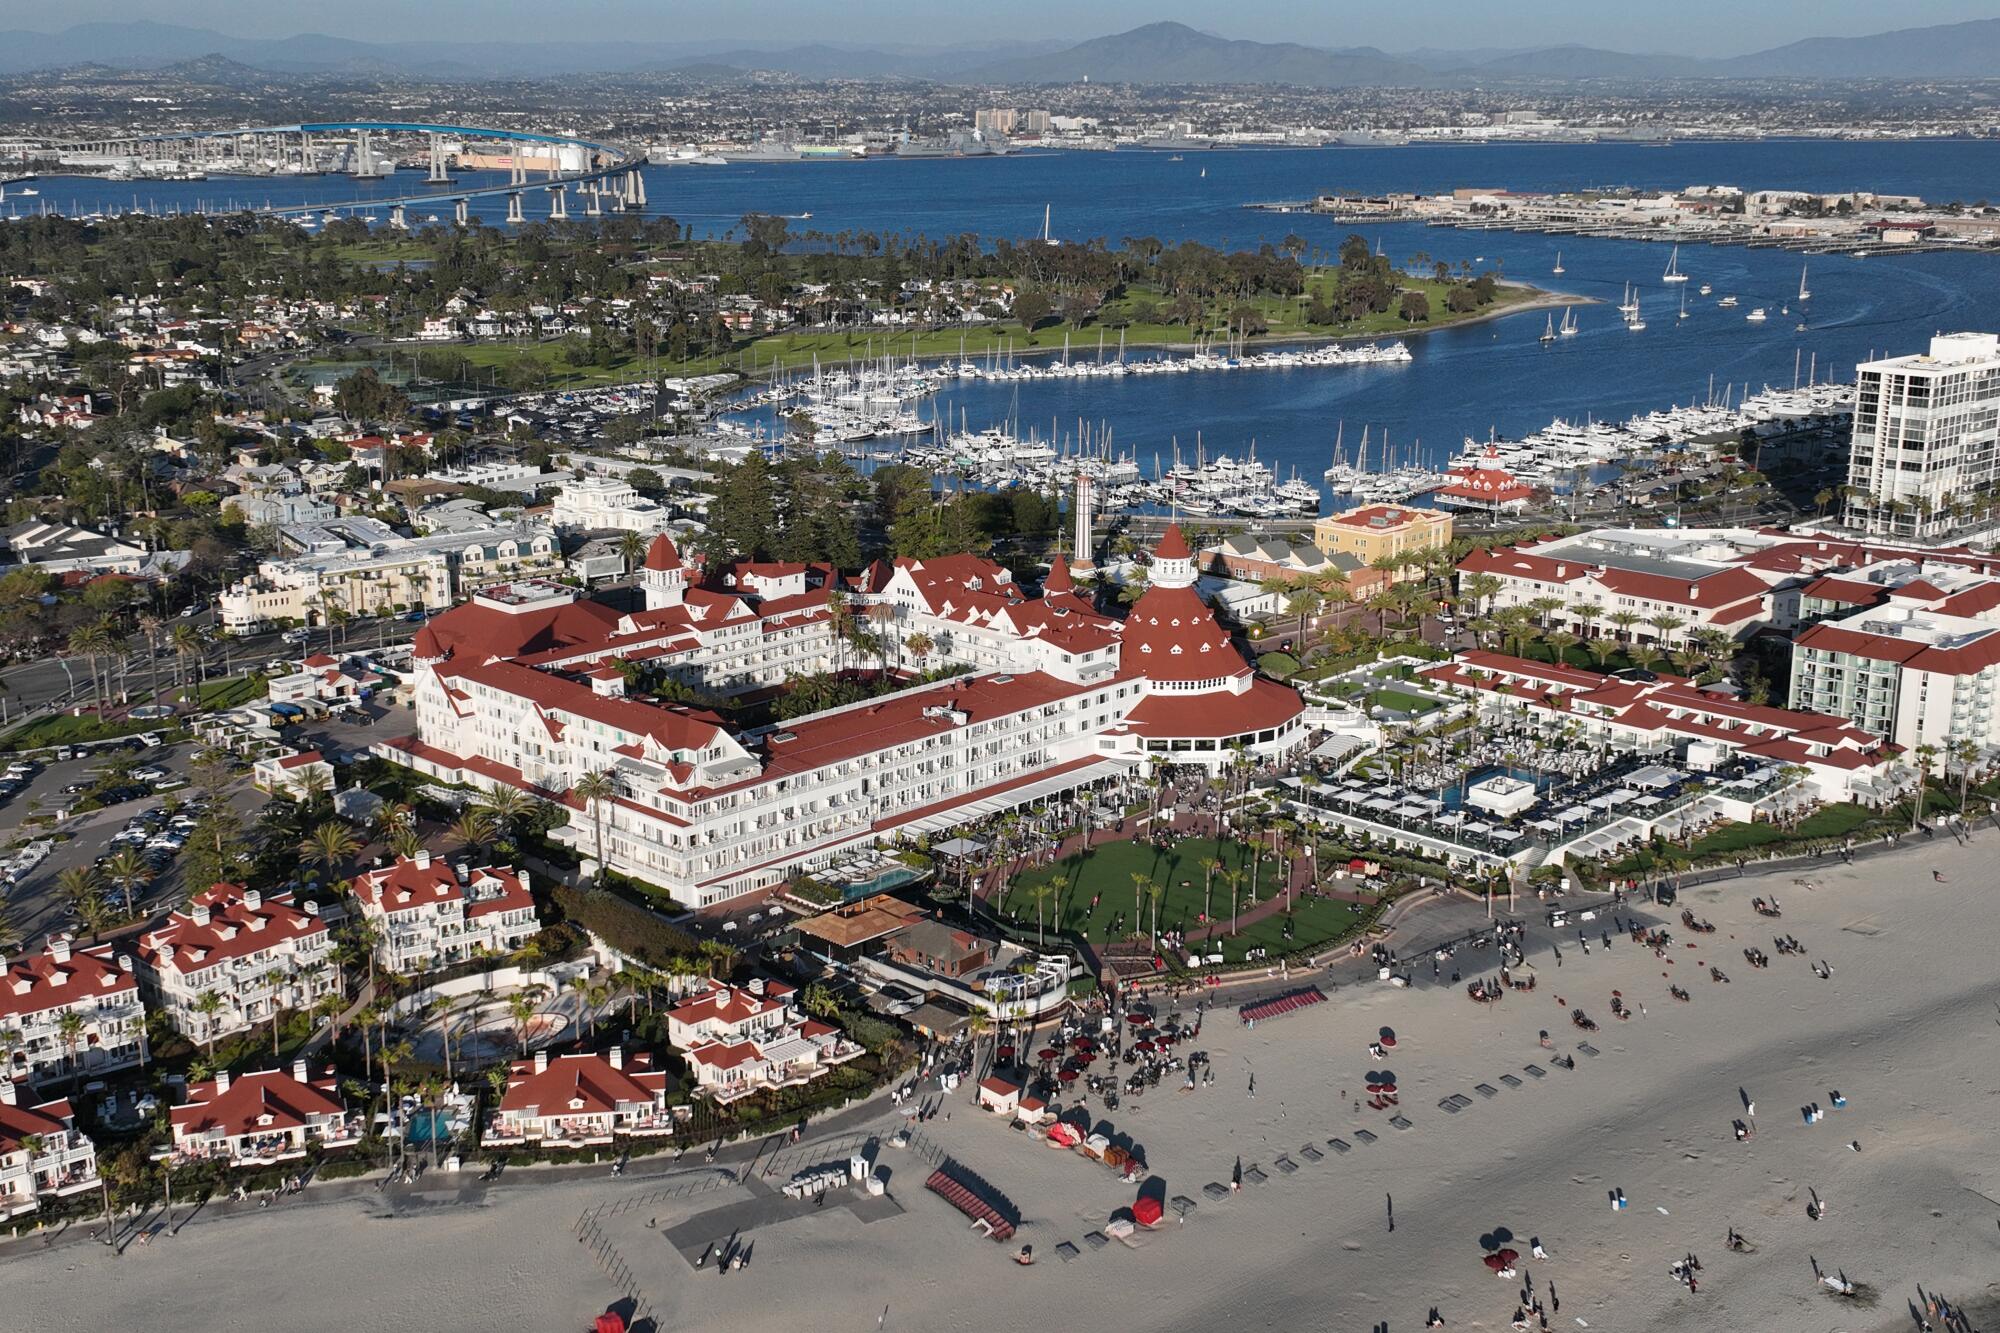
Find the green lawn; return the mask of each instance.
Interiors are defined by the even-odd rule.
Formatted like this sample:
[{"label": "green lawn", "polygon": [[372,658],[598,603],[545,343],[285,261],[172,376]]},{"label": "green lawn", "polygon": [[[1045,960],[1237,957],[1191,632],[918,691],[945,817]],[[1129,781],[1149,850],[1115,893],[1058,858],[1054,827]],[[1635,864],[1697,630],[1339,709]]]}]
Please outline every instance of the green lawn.
[{"label": "green lawn", "polygon": [[[1165,888],[1159,907],[1159,929],[1197,929],[1204,906],[1204,861],[1214,858],[1233,869],[1250,870],[1252,859],[1247,845],[1188,837],[1163,850],[1133,841],[1107,843],[1081,856],[1026,873],[1010,885],[1000,905],[1032,930],[1036,908],[1030,889],[1061,876],[1070,883],[1045,909],[1047,923],[1080,931],[1095,943],[1149,934],[1152,922],[1150,901],[1136,907],[1133,874]],[[1256,923],[1226,942],[1223,949],[1231,961],[1239,961],[1247,948],[1261,943],[1275,953],[1312,946],[1351,933],[1365,918],[1365,911],[1349,904],[1299,898],[1295,912],[1293,940],[1284,940],[1282,914]],[[1265,846],[1257,876],[1256,901],[1267,900],[1283,889],[1280,868]],[[1214,919],[1227,923],[1231,888],[1220,873],[1213,877],[1209,900]],[[1248,878],[1244,879],[1242,909],[1253,904]]]},{"label": "green lawn", "polygon": [[1439,702],[1429,697],[1394,689],[1381,689],[1372,693],[1368,700],[1370,705],[1401,713],[1421,715],[1442,706]]},{"label": "green lawn", "polygon": [[253,671],[240,676],[204,682],[197,688],[195,705],[201,710],[223,710],[237,707],[263,697],[267,693],[268,679],[260,672]]},{"label": "green lawn", "polygon": [[171,730],[174,724],[170,721],[128,719],[106,722],[91,714],[77,716],[58,714],[37,719],[7,734],[0,742],[0,748],[11,750],[28,750],[50,746],[118,738],[154,730]]}]

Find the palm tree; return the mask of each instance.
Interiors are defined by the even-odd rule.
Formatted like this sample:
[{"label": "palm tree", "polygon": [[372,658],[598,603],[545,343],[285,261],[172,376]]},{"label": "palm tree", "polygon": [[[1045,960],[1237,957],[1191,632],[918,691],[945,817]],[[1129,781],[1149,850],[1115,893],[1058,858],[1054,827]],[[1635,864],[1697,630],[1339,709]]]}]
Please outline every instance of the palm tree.
[{"label": "palm tree", "polygon": [[192,658],[205,665],[206,644],[197,630],[184,621],[174,625],[169,634],[169,645],[176,656],[177,682],[185,687],[188,660]]},{"label": "palm tree", "polygon": [[326,821],[317,826],[300,842],[299,851],[302,860],[308,864],[317,865],[330,874],[334,867],[357,851],[360,844],[349,828],[339,821]]},{"label": "palm tree", "polygon": [[1129,876],[1133,884],[1135,892],[1135,918],[1141,913],[1145,896],[1152,883],[1151,877],[1146,874],[1132,871]]},{"label": "palm tree", "polygon": [[1918,776],[1913,808],[1912,831],[1917,830],[1921,825],[1929,776],[1940,752],[1936,745],[1927,742],[1917,745]]},{"label": "palm tree", "polygon": [[332,791],[333,780],[329,772],[316,766],[307,766],[294,773],[290,780],[296,800],[309,813],[319,811]]},{"label": "palm tree", "polygon": [[605,872],[603,804],[618,795],[618,783],[615,774],[609,770],[596,770],[585,774],[576,781],[570,793],[584,804],[594,825],[597,871],[596,878],[601,882]]},{"label": "palm tree", "polygon": [[904,641],[904,647],[916,660],[919,672],[923,671],[925,661],[935,649],[935,639],[920,630],[908,636]]},{"label": "palm tree", "polygon": [[1042,948],[1045,942],[1044,923],[1044,910],[1047,904],[1059,895],[1059,887],[1055,877],[1038,883],[1028,889],[1028,896],[1035,906],[1037,914],[1037,938],[1038,949]]},{"label": "palm tree", "polygon": [[215,1039],[217,1034],[218,1018],[225,1006],[221,993],[211,990],[202,993],[193,1003],[192,1010],[202,1018],[202,1037],[209,1060],[213,1064]]},{"label": "palm tree", "polygon": [[461,812],[450,828],[450,834],[465,847],[477,849],[486,843],[492,832],[492,817],[480,807],[471,807]]},{"label": "palm tree", "polygon": [[1232,915],[1231,920],[1231,935],[1237,932],[1242,887],[1249,881],[1250,876],[1240,867],[1225,868],[1220,874],[1230,890]]},{"label": "palm tree", "polygon": [[1669,612],[1661,612],[1648,617],[1646,622],[1655,630],[1659,641],[1663,644],[1672,636],[1673,632],[1683,627],[1687,622],[1682,616]]},{"label": "palm tree", "polygon": [[517,993],[507,1001],[508,1013],[516,1027],[520,1054],[526,1057],[529,1026],[539,1011],[539,1003],[544,989],[539,986],[531,986]]},{"label": "palm tree", "polygon": [[624,572],[628,575],[636,568],[645,551],[647,543],[637,531],[628,529],[623,532],[618,540],[618,548],[624,563]]},{"label": "palm tree", "polygon": [[1459,581],[1460,594],[1472,603],[1471,610],[1474,615],[1490,614],[1490,602],[1501,590],[1503,585],[1499,577],[1485,573],[1473,573],[1461,577]]},{"label": "palm tree", "polygon": [[70,655],[85,657],[89,676],[91,698],[102,699],[104,692],[98,684],[100,657],[116,649],[116,638],[107,627],[107,622],[100,622],[78,627],[69,636],[67,648]]},{"label": "palm tree", "polygon": [[1629,610],[1618,610],[1606,617],[1617,629],[1621,642],[1630,642],[1631,631],[1642,619],[1637,613]]},{"label": "palm tree", "polygon": [[151,868],[141,854],[130,846],[122,847],[105,861],[104,872],[114,886],[120,889],[123,895],[126,917],[137,916],[133,887],[144,884],[151,879]]},{"label": "palm tree", "polygon": [[282,988],[288,978],[285,969],[274,967],[263,972],[262,981],[271,989],[270,1016],[274,1061],[278,1058],[280,1047],[280,1020],[282,1013]]},{"label": "palm tree", "polygon": [[74,1094],[80,1072],[77,1059],[77,1050],[83,1040],[88,1027],[87,1020],[74,1009],[67,1009],[59,1017],[56,1024],[56,1035],[64,1050],[69,1074],[70,1092]]},{"label": "palm tree", "polygon": [[424,844],[421,835],[411,828],[397,828],[390,833],[387,844],[391,851],[397,856],[404,859],[413,859],[423,848]]},{"label": "palm tree", "polygon": [[502,838],[511,836],[515,824],[527,814],[534,802],[517,788],[501,786],[488,789],[476,808],[492,819],[495,833]]},{"label": "palm tree", "polygon": [[1979,760],[1982,748],[1970,739],[1957,742],[1952,751],[1952,757],[1957,761],[1959,782],[1958,811],[1962,819],[1965,813],[1972,770]]},{"label": "palm tree", "polygon": [[1218,857],[1210,857],[1201,862],[1204,875],[1204,908],[1202,916],[1205,923],[1212,920],[1212,886],[1215,875],[1225,869],[1225,863]]},{"label": "palm tree", "polygon": [[1307,619],[1319,609],[1322,600],[1320,592],[1309,584],[1300,584],[1293,587],[1286,599],[1285,606],[1287,612],[1297,617],[1297,649],[1300,654],[1304,654]]},{"label": "palm tree", "polygon": [[93,867],[79,866],[67,868],[58,872],[56,880],[58,891],[65,902],[76,909],[79,916],[88,921],[94,909],[101,913],[98,889],[98,873]]},{"label": "palm tree", "polygon": [[1159,907],[1164,894],[1164,887],[1156,882],[1147,885],[1145,892],[1151,908],[1151,946],[1156,952],[1158,947],[1159,925]]}]

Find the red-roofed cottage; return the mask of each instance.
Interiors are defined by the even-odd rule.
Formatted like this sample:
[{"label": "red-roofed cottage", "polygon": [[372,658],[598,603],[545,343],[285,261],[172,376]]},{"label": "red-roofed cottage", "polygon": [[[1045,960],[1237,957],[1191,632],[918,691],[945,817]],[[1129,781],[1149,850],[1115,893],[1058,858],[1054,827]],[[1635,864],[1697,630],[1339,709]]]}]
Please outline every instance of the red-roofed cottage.
[{"label": "red-roofed cottage", "polygon": [[268,1166],[305,1157],[312,1148],[337,1149],[352,1146],[363,1135],[362,1117],[348,1115],[331,1068],[314,1077],[303,1059],[295,1061],[290,1071],[267,1070],[233,1076],[227,1071],[187,1087],[185,1101],[170,1108],[171,1154],[175,1161],[219,1160],[232,1167]]},{"label": "red-roofed cottage", "polygon": [[667,1105],[668,1074],[653,1068],[649,1054],[640,1051],[628,1057],[615,1045],[608,1052],[558,1055],[552,1058],[545,1050],[512,1064],[506,1089],[482,1139],[487,1146],[534,1143],[550,1146],[580,1146],[611,1143],[616,1135],[659,1135],[673,1132],[674,1122]]},{"label": "red-roofed cottage", "polygon": [[382,965],[396,972],[419,972],[447,966],[483,954],[503,954],[518,948],[540,929],[526,871],[503,867],[470,867],[421,851],[413,858],[397,858],[393,865],[361,873],[352,884],[363,917],[381,928],[375,954]]},{"label": "red-roofed cottage", "polygon": [[[171,913],[163,924],[140,935],[136,956],[144,995],[193,1041],[204,1042],[271,1020],[276,1011],[304,1010],[339,987],[329,931],[315,904],[299,905],[291,893],[266,894],[237,884],[217,883]],[[213,993],[222,1006],[207,1014],[202,997]]]},{"label": "red-roofed cottage", "polygon": [[0,1028],[18,1034],[8,1057],[7,1077],[41,1082],[71,1074],[99,1074],[143,1063],[148,1054],[144,1008],[131,956],[104,946],[77,950],[70,935],[52,935],[42,953],[7,957],[0,966]]}]

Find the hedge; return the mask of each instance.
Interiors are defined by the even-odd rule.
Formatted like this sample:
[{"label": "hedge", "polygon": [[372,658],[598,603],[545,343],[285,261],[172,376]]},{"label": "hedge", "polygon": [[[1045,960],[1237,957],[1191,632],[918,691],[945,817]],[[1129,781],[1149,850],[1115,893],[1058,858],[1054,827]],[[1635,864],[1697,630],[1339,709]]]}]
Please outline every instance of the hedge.
[{"label": "hedge", "polygon": [[604,892],[587,892],[559,883],[552,888],[551,897],[565,919],[585,929],[622,953],[654,968],[667,969],[675,960],[698,957],[699,947],[696,938],[644,908]]}]

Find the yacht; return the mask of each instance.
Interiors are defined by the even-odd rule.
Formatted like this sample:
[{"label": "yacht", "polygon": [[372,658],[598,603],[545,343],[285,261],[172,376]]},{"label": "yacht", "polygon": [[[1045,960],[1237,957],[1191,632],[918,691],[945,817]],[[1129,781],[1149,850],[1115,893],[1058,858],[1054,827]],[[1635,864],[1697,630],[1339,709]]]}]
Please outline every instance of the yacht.
[{"label": "yacht", "polygon": [[1677,266],[1678,252],[1677,244],[1671,252],[1668,266],[1662,277],[1662,282],[1674,284],[1684,283],[1688,281],[1688,277],[1679,271]]},{"label": "yacht", "polygon": [[1637,299],[1630,283],[1626,283],[1624,296],[1618,308],[1620,312],[1628,321],[1636,316],[1638,309]]},{"label": "yacht", "polygon": [[1761,307],[1757,307],[1752,309],[1745,317],[1747,322],[1764,322],[1768,317],[1765,308]]},{"label": "yacht", "polygon": [[1733,294],[1722,297],[1718,302],[1719,308],[1735,308],[1738,304],[1738,298]]},{"label": "yacht", "polygon": [[1703,296],[1711,295],[1712,290],[1711,284],[1706,283],[1702,283],[1699,288],[1699,294]]},{"label": "yacht", "polygon": [[1578,327],[1574,319],[1572,308],[1565,307],[1564,319],[1558,329],[1559,337],[1568,338],[1576,336]]}]

